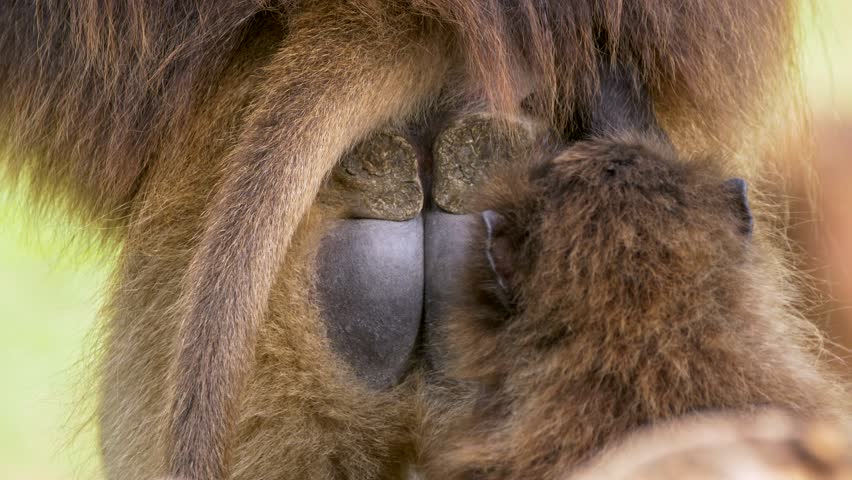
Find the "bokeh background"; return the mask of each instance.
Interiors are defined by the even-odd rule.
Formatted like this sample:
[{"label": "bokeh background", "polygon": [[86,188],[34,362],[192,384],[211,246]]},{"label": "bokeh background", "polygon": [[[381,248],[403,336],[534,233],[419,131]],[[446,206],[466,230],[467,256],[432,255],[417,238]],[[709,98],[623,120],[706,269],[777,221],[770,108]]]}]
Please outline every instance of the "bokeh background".
[{"label": "bokeh background", "polygon": [[[86,249],[86,242],[73,242],[82,230],[59,219],[31,218],[21,207],[21,198],[0,188],[0,479],[18,480],[96,479],[100,477],[93,430],[80,428],[83,418],[74,407],[78,401],[87,401],[85,367],[80,361],[88,345],[101,300],[100,292],[109,275],[111,254]],[[821,188],[810,197],[816,202],[813,210],[804,199],[807,192],[804,172],[791,173],[793,199],[791,235],[801,250],[801,266],[824,295],[812,312],[815,321],[829,332],[835,353],[841,358],[849,357],[847,348],[852,346],[852,0],[816,0],[808,3],[802,19],[804,80],[813,116],[815,153],[812,163]]]}]

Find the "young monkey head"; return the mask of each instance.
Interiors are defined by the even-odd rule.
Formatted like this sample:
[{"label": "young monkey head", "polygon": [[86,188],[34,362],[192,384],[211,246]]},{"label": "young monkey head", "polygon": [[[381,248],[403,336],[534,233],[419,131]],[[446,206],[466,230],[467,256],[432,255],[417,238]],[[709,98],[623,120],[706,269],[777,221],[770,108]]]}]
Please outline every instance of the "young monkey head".
[{"label": "young monkey head", "polygon": [[[752,220],[743,179],[727,179],[711,162],[679,162],[666,144],[647,139],[625,137],[582,141],[544,161],[530,163],[497,175],[480,199],[482,220],[471,241],[466,297],[476,308],[461,307],[466,319],[461,328],[491,333],[496,342],[504,331],[509,344],[500,346],[494,353],[502,357],[507,348],[519,351],[512,363],[535,352],[546,352],[590,338],[607,344],[595,346],[598,351],[614,346],[626,347],[643,338],[661,338],[674,328],[681,331],[714,324],[714,320],[738,316],[748,308],[744,285],[752,262]],[[486,371],[496,363],[482,356],[486,341],[463,351]]]},{"label": "young monkey head", "polygon": [[446,325],[452,375],[473,385],[470,405],[451,437],[438,470],[449,478],[552,478],[555,472],[569,472],[608,444],[634,429],[688,413],[717,409],[749,410],[766,404],[815,414],[831,408],[831,386],[804,345],[795,313],[785,312],[784,297],[768,279],[759,244],[752,240],[753,223],[743,179],[729,178],[711,161],[682,161],[659,136],[626,134],[597,137],[575,144],[548,159],[499,173],[480,199],[481,221],[469,244],[466,290]]},{"label": "young monkey head", "polygon": [[[738,290],[730,292],[718,286],[742,283],[736,280],[748,266],[751,243],[752,219],[747,200],[745,180],[725,177],[711,162],[681,163],[666,144],[646,138],[615,138],[580,142],[543,162],[499,175],[481,201],[486,208],[474,247],[481,250],[473,284],[480,290],[479,300],[487,300],[499,314],[488,316],[495,326],[517,316],[529,319],[538,316],[566,318],[564,327],[573,330],[602,328],[612,316],[641,318],[643,323],[683,317],[699,305],[712,306],[719,315],[733,310],[743,302]],[[558,338],[560,331],[547,332],[546,338]],[[633,328],[628,325],[608,325],[605,329],[620,328]],[[538,327],[534,334],[546,333]]]}]

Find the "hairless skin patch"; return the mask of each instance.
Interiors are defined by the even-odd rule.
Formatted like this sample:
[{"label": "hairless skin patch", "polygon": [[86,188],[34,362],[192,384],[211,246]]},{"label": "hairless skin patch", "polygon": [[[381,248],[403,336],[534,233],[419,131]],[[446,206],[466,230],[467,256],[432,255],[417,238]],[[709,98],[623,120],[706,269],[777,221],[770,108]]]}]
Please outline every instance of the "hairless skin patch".
[{"label": "hairless skin patch", "polygon": [[420,342],[427,364],[438,367],[444,363],[437,325],[446,314],[447,306],[456,303],[470,235],[483,220],[479,213],[471,213],[469,200],[493,167],[529,154],[538,126],[529,120],[501,121],[502,129],[496,127],[496,120],[482,113],[451,120],[438,129],[437,139],[421,138],[417,140],[399,133],[379,132],[354,148],[335,169],[320,200],[341,209],[345,218],[336,221],[320,244],[317,260],[319,300],[330,341],[337,355],[351,367],[359,378],[373,389],[387,388],[401,381]]},{"label": "hairless skin patch", "polygon": [[319,296],[330,339],[335,350],[370,387],[379,389],[394,385],[403,374],[416,343],[423,306],[424,281],[423,222],[418,218],[402,222],[375,220],[341,220],[322,241],[318,258]]},{"label": "hairless skin patch", "polygon": [[426,360],[431,366],[439,368],[443,366],[446,354],[442,349],[446,342],[437,337],[442,330],[439,326],[441,320],[447,316],[449,307],[460,302],[457,297],[462,290],[463,272],[466,265],[465,256],[469,250],[468,245],[472,234],[477,226],[482,220],[478,214],[457,215],[434,209],[425,216],[425,227],[426,233],[424,247],[425,288],[423,326],[423,341],[426,346],[425,350]]}]

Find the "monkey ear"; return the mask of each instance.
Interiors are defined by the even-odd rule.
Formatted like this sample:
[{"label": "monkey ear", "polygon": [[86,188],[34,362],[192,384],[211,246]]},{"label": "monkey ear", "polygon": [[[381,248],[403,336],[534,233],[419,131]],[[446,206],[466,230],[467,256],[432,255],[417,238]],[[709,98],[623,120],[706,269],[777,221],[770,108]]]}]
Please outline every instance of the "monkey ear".
[{"label": "monkey ear", "polygon": [[753,230],[753,226],[754,222],[748,200],[747,188],[747,184],[745,180],[741,178],[732,178],[724,182],[723,187],[733,200],[733,207],[738,220],[740,220],[739,229],[740,233],[747,237],[751,237]]},{"label": "monkey ear", "polygon": [[507,220],[497,212],[490,210],[485,210],[481,215],[486,228],[486,237],[485,252],[489,266],[493,274],[498,287],[501,299],[504,303],[508,303],[511,281],[514,271],[514,261],[515,253],[512,248],[512,244],[507,234]]}]

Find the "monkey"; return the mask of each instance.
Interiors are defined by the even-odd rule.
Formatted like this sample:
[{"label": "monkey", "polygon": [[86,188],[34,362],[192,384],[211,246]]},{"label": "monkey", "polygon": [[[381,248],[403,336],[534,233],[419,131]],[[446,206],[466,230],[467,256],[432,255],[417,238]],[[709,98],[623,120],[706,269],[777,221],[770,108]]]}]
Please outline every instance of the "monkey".
[{"label": "monkey", "polygon": [[[380,218],[346,218],[348,209],[317,201],[328,187],[324,181],[344,154],[378,130],[403,131],[414,147],[416,178],[429,177],[433,165],[430,147],[451,119],[473,105],[507,118],[528,113],[565,139],[575,134],[572,118],[598,91],[598,52],[636,68],[636,80],[647,84],[671,140],[687,154],[735,151],[729,161],[755,175],[761,168],[745,154],[753,142],[768,92],[787,84],[796,8],[793,0],[766,0],[746,5],[736,0],[688,1],[675,6],[614,0],[512,1],[413,0],[148,2],[79,2],[14,0],[0,12],[0,142],[5,173],[12,183],[25,186],[37,208],[62,207],[89,225],[120,253],[104,314],[96,414],[108,478],[253,478],[273,476],[373,478],[392,477],[409,459],[413,383],[424,362],[440,364],[442,355],[420,354],[415,344],[433,294],[427,288],[396,305],[397,288],[374,292],[388,309],[364,312],[345,301],[385,273],[361,268],[370,262],[401,267],[406,293],[432,283],[422,244],[451,230],[455,221],[433,206],[432,183],[423,179],[423,208],[404,228]],[[372,364],[376,340],[370,334],[396,321],[406,343]],[[408,250],[351,252],[354,246],[398,239],[420,246]],[[351,263],[343,285],[322,269],[336,260]],[[382,364],[381,376],[358,370],[376,363]],[[367,326],[345,323],[349,317],[366,318]],[[466,165],[469,160],[460,155],[450,165]]]},{"label": "monkey", "polygon": [[[716,412],[759,414],[773,407],[808,417],[848,421],[848,392],[809,343],[816,335],[790,302],[763,246],[754,237],[754,220],[744,179],[727,177],[723,164],[713,157],[682,159],[657,123],[649,97],[619,67],[602,66],[600,99],[586,116],[585,134],[575,142],[543,150],[535,157],[496,169],[473,201],[481,213],[461,247],[463,263],[456,271],[458,292],[443,321],[441,340],[449,345],[448,375],[472,388],[434,458],[429,478],[525,479],[568,478],[609,446],[617,445],[637,431],[691,415]],[[852,444],[838,430],[835,449],[845,472],[852,471]],[[631,478],[643,469],[652,479],[661,473],[628,456],[626,464],[642,467],[624,474]],[[779,416],[770,421],[783,425],[788,421]]]}]

